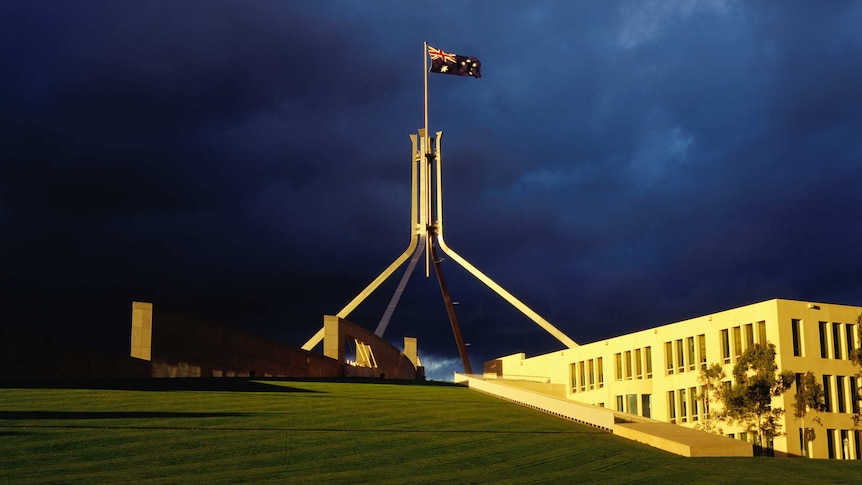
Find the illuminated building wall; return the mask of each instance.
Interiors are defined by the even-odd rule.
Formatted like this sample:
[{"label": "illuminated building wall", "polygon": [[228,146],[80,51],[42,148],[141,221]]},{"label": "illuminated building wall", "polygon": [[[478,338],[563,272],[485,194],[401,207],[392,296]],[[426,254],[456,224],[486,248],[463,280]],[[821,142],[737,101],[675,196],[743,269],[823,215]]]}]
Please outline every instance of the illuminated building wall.
[{"label": "illuminated building wall", "polygon": [[[826,391],[828,410],[819,414],[823,426],[813,425],[817,436],[811,447],[813,458],[862,459],[862,437],[859,430],[853,429],[852,414],[859,406],[855,390],[861,384],[855,374],[860,370],[849,360],[850,350],[859,347],[856,322],[862,307],[775,299],[665,325],[530,358],[518,353],[486,363],[486,370],[513,379],[550,379],[550,383],[566,385],[568,399],[690,427],[703,423],[706,411],[704,401],[697,399],[701,386],[698,380],[700,369],[714,363],[723,364],[726,386],[732,379],[733,366],[743,352],[755,344],[775,343],[777,368],[800,374],[812,371]],[[796,384],[784,394],[773,399],[773,407],[781,407],[786,411],[781,431],[786,433],[775,438],[772,447],[777,455],[802,455],[801,424],[793,415]],[[724,434],[739,439],[755,441],[754,432],[719,422]],[[811,428],[814,414],[810,413],[805,424]]]}]

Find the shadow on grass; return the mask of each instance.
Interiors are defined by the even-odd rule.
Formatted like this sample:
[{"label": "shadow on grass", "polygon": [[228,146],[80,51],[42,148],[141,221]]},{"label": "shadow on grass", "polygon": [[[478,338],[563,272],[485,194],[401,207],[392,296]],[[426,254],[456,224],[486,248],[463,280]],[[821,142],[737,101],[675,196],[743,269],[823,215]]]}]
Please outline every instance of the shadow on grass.
[{"label": "shadow on grass", "polygon": [[[0,388],[51,389],[121,390],[140,391],[205,391],[228,392],[265,392],[286,393],[290,392],[311,393],[318,393],[323,392],[278,384],[271,384],[262,380],[255,380],[247,378],[141,378],[139,379],[76,379],[21,381],[17,382],[0,382]],[[273,378],[265,381],[275,381]]]},{"label": "shadow on grass", "polygon": [[303,383],[308,382],[331,383],[360,384],[371,384],[384,385],[407,386],[444,387],[465,387],[464,385],[446,381],[394,379],[389,379],[365,377],[288,377],[279,378],[263,377],[259,377],[255,380],[277,382],[299,382]]},{"label": "shadow on grass", "polygon": [[324,393],[326,392],[295,387],[284,384],[291,382],[302,383],[309,382],[409,386],[442,387],[464,387],[451,382],[366,378],[302,378],[290,377],[286,378],[266,377],[192,377],[188,378],[143,378],[109,379],[56,379],[9,381],[0,381],[0,388],[51,389],[127,390],[148,391],[211,391],[234,392],[283,392]]},{"label": "shadow on grass", "polygon": [[0,411],[0,420],[58,420],[105,419],[163,418],[197,418],[220,417],[237,417],[248,416],[244,413],[222,413],[200,412],[163,412],[113,411],[99,412],[85,411],[81,412],[71,411]]}]

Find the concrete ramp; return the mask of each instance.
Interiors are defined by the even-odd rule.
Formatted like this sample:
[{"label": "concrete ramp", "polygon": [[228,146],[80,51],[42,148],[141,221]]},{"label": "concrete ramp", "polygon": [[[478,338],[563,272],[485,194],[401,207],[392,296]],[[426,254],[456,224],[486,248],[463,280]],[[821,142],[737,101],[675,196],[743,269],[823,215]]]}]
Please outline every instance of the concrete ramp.
[{"label": "concrete ramp", "polygon": [[717,456],[748,457],[753,456],[753,449],[750,443],[673,424],[661,422],[653,422],[645,423],[615,423],[612,434],[649,445],[675,454],[690,457],[713,457]]},{"label": "concrete ramp", "polygon": [[[455,382],[466,385],[472,389],[577,422],[605,430],[621,437],[646,444],[681,456],[692,457],[738,456],[745,457],[753,457],[753,449],[750,443],[676,425],[625,414],[528,389],[522,384],[503,383],[503,379],[485,379],[479,376],[455,373]],[[557,389],[551,390],[556,395]]]}]

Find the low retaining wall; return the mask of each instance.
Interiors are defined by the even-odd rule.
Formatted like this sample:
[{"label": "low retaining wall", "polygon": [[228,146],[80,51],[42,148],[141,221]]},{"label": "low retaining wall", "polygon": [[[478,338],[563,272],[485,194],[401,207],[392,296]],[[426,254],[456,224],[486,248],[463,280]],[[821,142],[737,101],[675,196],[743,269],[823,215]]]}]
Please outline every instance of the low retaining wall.
[{"label": "low retaining wall", "polygon": [[614,423],[614,412],[608,409],[587,405],[526,390],[507,386],[493,381],[487,381],[481,378],[455,373],[455,383],[466,384],[470,388],[504,399],[586,425],[602,429],[606,431],[613,431]]},{"label": "low retaining wall", "polygon": [[664,422],[655,422],[653,423],[619,423],[615,425],[614,434],[631,440],[640,442],[669,452],[688,457],[713,457],[718,456],[749,457],[753,456],[753,449],[751,443]]},{"label": "low retaining wall", "polygon": [[750,443],[677,425],[624,414],[608,409],[585,404],[507,385],[498,379],[485,380],[482,376],[474,376],[455,373],[455,382],[484,393],[583,424],[605,430],[619,436],[679,455],[689,457],[724,456],[749,457],[754,454]]}]

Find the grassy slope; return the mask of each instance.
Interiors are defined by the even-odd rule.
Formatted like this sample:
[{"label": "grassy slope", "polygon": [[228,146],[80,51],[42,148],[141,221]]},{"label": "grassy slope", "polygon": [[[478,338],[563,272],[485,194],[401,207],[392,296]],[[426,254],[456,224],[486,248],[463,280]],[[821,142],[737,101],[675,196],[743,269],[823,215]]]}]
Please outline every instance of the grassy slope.
[{"label": "grassy slope", "polygon": [[220,380],[172,380],[92,386],[101,389],[19,388],[0,389],[0,483],[104,483],[131,482],[174,483],[279,482],[472,483],[503,482],[514,483],[604,481],[611,483],[654,482],[850,482],[862,475],[862,462],[791,459],[700,459],[682,458],[456,386],[347,382]]}]

